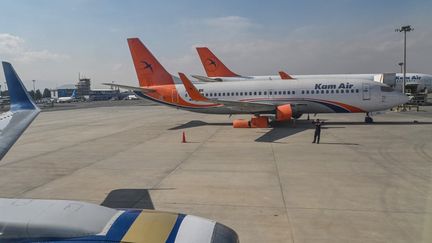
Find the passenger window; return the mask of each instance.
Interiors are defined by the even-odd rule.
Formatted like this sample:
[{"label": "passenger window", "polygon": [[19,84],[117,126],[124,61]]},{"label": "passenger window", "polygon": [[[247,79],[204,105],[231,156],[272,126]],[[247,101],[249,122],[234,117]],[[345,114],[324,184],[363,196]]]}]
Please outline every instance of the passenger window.
[{"label": "passenger window", "polygon": [[352,88],[351,93],[354,93],[354,89],[353,90]]},{"label": "passenger window", "polygon": [[266,95],[267,95],[267,91],[264,91],[263,94]]},{"label": "passenger window", "polygon": [[334,90],[331,90],[332,95],[334,92]]},{"label": "passenger window", "polygon": [[243,92],[240,92],[240,96],[243,96]]},{"label": "passenger window", "polygon": [[314,94],[314,90],[311,90],[311,94]]},{"label": "passenger window", "polygon": [[295,93],[295,91],[292,91],[293,96]]},{"label": "passenger window", "polygon": [[344,90],[340,90],[341,93],[344,93]]},{"label": "passenger window", "polygon": [[272,95],[272,91],[269,91],[269,95]]},{"label": "passenger window", "polygon": [[188,94],[186,92],[185,97],[188,97]]},{"label": "passenger window", "polygon": [[336,93],[339,93],[339,90],[336,90]]},{"label": "passenger window", "polygon": [[303,95],[305,93],[303,89],[301,92]]},{"label": "passenger window", "polygon": [[324,94],[324,90],[321,90],[321,94]]},{"label": "passenger window", "polygon": [[234,96],[235,93],[233,92],[231,92],[231,96]]},{"label": "passenger window", "polygon": [[359,89],[356,89],[356,93],[359,93]]},{"label": "passenger window", "polygon": [[256,90],[254,93],[255,97],[257,94]]},{"label": "passenger window", "polygon": [[349,93],[349,90],[346,90],[346,93]]},{"label": "passenger window", "polygon": [[286,95],[286,91],[283,91],[283,95]]},{"label": "passenger window", "polygon": [[326,94],[330,93],[329,92],[329,90],[326,90]]},{"label": "passenger window", "polygon": [[307,89],[306,94],[309,94],[309,90],[308,91]]},{"label": "passenger window", "polygon": [[239,93],[238,92],[234,93],[237,95],[235,96],[239,96]]},{"label": "passenger window", "polygon": [[227,96],[230,96],[230,93],[228,91]]},{"label": "passenger window", "polygon": [[221,96],[221,93],[218,93],[218,96]]}]

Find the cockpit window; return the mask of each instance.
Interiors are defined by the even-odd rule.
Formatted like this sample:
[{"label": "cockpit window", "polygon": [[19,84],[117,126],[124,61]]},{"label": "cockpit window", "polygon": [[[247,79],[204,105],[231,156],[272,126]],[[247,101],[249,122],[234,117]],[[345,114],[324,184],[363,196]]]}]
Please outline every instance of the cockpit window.
[{"label": "cockpit window", "polygon": [[392,92],[395,90],[393,88],[386,86],[381,86],[380,88],[382,92]]}]

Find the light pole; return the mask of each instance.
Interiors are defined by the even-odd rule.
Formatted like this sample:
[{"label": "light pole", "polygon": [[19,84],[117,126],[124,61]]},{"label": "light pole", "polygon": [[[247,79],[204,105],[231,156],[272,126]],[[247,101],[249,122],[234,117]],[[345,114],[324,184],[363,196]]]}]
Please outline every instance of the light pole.
[{"label": "light pole", "polygon": [[407,26],[403,26],[399,29],[394,30],[397,32],[404,32],[404,51],[403,72],[403,82],[402,91],[405,95],[406,77],[406,33],[414,30],[414,28],[410,28],[412,27],[409,25],[405,25]]},{"label": "light pole", "polygon": [[400,73],[403,73],[403,66],[404,62],[399,62],[398,64],[400,67],[400,71],[401,69]]},{"label": "light pole", "polygon": [[35,94],[35,84],[36,80],[32,80],[33,84],[33,90]]}]

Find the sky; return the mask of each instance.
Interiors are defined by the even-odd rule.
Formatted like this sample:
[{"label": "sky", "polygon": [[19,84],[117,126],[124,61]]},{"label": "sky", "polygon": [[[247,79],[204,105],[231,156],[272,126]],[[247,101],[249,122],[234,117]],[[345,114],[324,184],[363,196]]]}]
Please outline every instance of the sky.
[{"label": "sky", "polygon": [[[214,1],[192,0],[177,1],[113,0],[2,0],[0,4],[0,59],[11,62],[28,88],[32,86],[32,80],[36,80],[36,89],[55,88],[61,85],[76,83],[79,73],[91,79],[93,88],[104,88],[100,83],[109,82],[138,85],[126,40],[130,37],[139,37],[172,75],[182,71],[188,74],[205,74],[195,50],[196,46],[207,46],[228,66],[235,72],[244,75],[271,75],[283,70],[291,74],[370,73],[397,72],[403,57],[403,35],[394,30],[409,23],[415,29],[407,36],[407,72],[432,73],[432,1],[428,0],[311,0],[249,1],[220,0]],[[4,77],[0,74],[0,84],[4,90]]]}]

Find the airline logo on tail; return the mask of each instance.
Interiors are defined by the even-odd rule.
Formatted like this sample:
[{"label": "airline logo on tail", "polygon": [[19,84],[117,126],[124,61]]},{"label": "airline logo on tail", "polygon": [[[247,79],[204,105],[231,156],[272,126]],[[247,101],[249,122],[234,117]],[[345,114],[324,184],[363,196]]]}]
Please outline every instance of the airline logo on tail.
[{"label": "airline logo on tail", "polygon": [[207,69],[211,71],[215,71],[216,70],[218,66],[217,67],[216,61],[210,58],[207,58],[206,63],[205,61],[206,69]]},{"label": "airline logo on tail", "polygon": [[172,77],[153,55],[146,47],[138,38],[128,38],[128,43],[137,75],[139,81],[140,87],[148,87],[162,85],[174,85],[174,81]]},{"label": "airline logo on tail", "polygon": [[233,72],[224,65],[208,48],[204,47],[200,47],[196,48],[200,58],[208,77],[237,77],[240,76]]},{"label": "airline logo on tail", "polygon": [[141,61],[141,63],[145,65],[144,68],[144,70],[148,69],[151,73],[153,73],[153,69],[152,64],[151,64],[146,61]]}]

